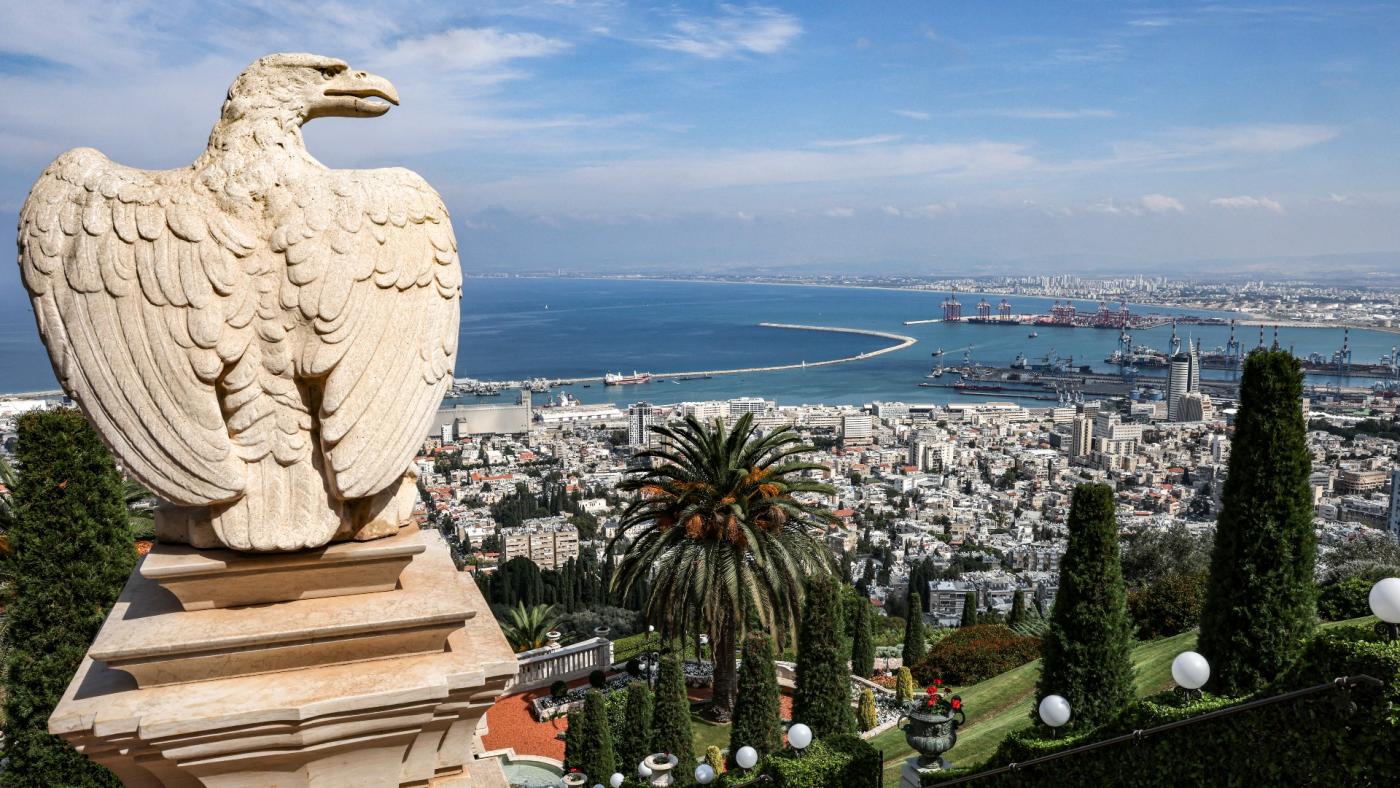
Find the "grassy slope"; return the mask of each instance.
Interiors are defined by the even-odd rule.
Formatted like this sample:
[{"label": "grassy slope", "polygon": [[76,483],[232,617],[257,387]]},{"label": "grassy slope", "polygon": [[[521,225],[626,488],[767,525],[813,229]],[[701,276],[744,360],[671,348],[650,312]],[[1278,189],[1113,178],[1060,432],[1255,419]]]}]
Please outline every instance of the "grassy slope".
[{"label": "grassy slope", "polygon": [[[968,708],[967,723],[959,729],[957,746],[949,754],[957,765],[967,766],[979,764],[993,754],[1005,736],[1031,724],[1031,710],[1040,664],[1037,660],[977,684],[956,690]],[[1155,694],[1171,686],[1171,663],[1176,655],[1195,647],[1196,631],[1191,631],[1139,645],[1132,654],[1136,672],[1136,690],[1139,697]],[[904,760],[914,753],[905,741],[903,729],[893,729],[874,738],[871,743],[884,752],[886,784],[897,785]],[[1323,623],[1323,628],[1354,624],[1374,623],[1374,616],[1347,621]]]}]

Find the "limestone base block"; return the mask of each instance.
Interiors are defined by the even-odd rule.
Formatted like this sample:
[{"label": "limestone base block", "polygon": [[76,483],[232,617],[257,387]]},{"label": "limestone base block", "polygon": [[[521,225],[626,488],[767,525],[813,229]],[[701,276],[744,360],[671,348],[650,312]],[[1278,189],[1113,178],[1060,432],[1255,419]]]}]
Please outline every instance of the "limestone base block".
[{"label": "limestone base block", "polygon": [[[126,786],[243,788],[374,787],[496,788],[507,784],[497,759],[475,760],[474,735],[483,714],[516,673],[516,660],[470,575],[456,572],[445,545],[433,531],[413,535],[419,545],[392,589],[245,606],[189,610],[138,567],[49,721],[49,730],[116,773]],[[276,582],[294,588],[299,570],[316,575],[317,566],[284,568]]]}]

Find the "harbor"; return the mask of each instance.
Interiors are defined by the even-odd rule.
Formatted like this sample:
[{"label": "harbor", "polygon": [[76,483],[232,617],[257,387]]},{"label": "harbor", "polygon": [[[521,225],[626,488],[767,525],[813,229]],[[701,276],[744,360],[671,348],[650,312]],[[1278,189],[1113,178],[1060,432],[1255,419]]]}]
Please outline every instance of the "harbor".
[{"label": "harbor", "polygon": [[554,388],[601,383],[608,386],[630,385],[670,379],[684,380],[705,379],[717,376],[772,372],[823,367],[860,361],[903,350],[917,343],[914,337],[890,332],[859,328],[763,322],[756,325],[763,328],[834,333],[873,337],[888,340],[893,344],[874,350],[832,359],[740,368],[686,371],[665,373],[633,372],[630,376],[619,373],[608,373],[597,376],[548,379],[539,378],[517,381],[482,381],[466,378],[456,380],[449,396],[460,396],[467,394],[482,396],[493,396],[510,389],[526,389],[536,392],[542,392]]}]

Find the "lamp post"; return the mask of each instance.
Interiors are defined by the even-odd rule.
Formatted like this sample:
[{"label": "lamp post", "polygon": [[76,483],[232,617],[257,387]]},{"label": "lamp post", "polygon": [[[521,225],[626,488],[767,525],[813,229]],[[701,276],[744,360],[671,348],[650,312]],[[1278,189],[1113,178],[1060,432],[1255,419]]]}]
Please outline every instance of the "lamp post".
[{"label": "lamp post", "polygon": [[1369,594],[1368,601],[1371,610],[1381,621],[1389,625],[1391,639],[1400,638],[1400,577],[1387,577],[1374,584]]},{"label": "lamp post", "polygon": [[656,683],[656,670],[659,658],[659,650],[652,646],[652,639],[655,632],[655,625],[648,625],[644,655],[646,657],[648,684],[654,691]]}]

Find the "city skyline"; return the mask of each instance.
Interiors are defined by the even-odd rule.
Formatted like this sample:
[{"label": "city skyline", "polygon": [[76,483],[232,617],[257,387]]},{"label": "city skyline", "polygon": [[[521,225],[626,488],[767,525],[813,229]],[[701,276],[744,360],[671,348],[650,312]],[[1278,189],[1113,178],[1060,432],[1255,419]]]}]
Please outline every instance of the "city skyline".
[{"label": "city skyline", "polygon": [[401,2],[364,12],[325,2],[293,9],[236,2],[212,18],[195,5],[132,3],[95,13],[80,3],[6,8],[0,30],[0,79],[22,111],[0,120],[0,219],[11,225],[35,172],[69,146],[93,145],[131,167],[179,167],[193,159],[219,108],[184,97],[218,95],[250,60],[276,48],[333,54],[394,80],[404,104],[376,122],[324,122],[308,130],[309,148],[330,166],[410,166],[441,190],[458,227],[469,270],[839,270],[938,271],[1134,270],[1169,261],[1204,270],[1224,259],[1264,271],[1288,259],[1317,270],[1344,258],[1362,270],[1395,268],[1396,163],[1391,155],[1397,55],[1389,48],[1400,14],[1381,6],[1075,4],[1069,8],[890,5],[874,15],[840,7],[694,3],[660,8],[611,2],[441,5]]}]

